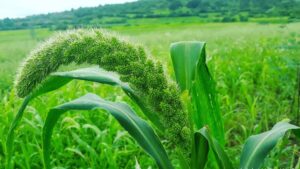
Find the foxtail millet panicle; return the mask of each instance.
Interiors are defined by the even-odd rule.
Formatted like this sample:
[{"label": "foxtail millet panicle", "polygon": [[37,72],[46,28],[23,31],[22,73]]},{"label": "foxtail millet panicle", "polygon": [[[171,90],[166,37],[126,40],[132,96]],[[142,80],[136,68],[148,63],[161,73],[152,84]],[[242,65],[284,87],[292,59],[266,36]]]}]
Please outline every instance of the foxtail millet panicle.
[{"label": "foxtail millet panicle", "polygon": [[79,64],[86,63],[97,65],[106,70],[117,72],[120,76],[122,81],[128,82],[131,87],[135,90],[137,95],[144,99],[146,104],[148,104],[153,112],[159,112],[158,117],[166,129],[166,138],[170,141],[171,145],[180,147],[186,155],[190,152],[190,126],[187,114],[183,107],[177,86],[168,82],[163,70],[162,65],[151,60],[142,47],[136,46],[128,42],[119,39],[101,30],[76,30],[58,34],[46,42],[39,48],[32,52],[26,60],[20,70],[15,83],[16,90],[19,97],[24,97],[29,94],[40,84],[46,79],[49,74],[56,71],[62,65],[67,65],[73,63]]}]

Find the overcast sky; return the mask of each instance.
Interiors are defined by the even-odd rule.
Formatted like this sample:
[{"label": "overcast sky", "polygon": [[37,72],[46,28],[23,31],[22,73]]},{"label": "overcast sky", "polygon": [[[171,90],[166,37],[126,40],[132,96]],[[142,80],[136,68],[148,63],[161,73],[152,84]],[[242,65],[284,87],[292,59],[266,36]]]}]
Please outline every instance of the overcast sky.
[{"label": "overcast sky", "polygon": [[86,7],[90,7],[106,4],[121,3],[134,1],[136,0],[0,0],[0,19],[7,18],[5,17],[14,18],[24,17],[26,16],[36,14],[45,14],[51,12],[57,12],[67,10],[69,10],[73,8]]}]

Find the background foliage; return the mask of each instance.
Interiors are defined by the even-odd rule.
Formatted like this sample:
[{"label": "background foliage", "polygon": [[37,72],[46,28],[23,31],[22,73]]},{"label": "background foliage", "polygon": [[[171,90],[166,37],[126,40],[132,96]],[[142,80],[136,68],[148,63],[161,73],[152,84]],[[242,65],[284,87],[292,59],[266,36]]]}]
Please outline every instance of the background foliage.
[{"label": "background foliage", "polygon": [[46,28],[63,30],[68,28],[89,27],[107,27],[115,25],[134,25],[143,23],[145,20],[151,24],[151,18],[162,18],[167,19],[162,22],[170,22],[169,20],[173,18],[179,19],[179,22],[187,22],[186,17],[194,16],[197,21],[206,22],[235,22],[239,21],[243,22],[250,21],[255,21],[264,23],[273,22],[292,22],[300,19],[300,0],[139,0],[139,1],[123,4],[107,5],[89,8],[84,8],[74,9],[64,12],[30,16],[25,18],[17,19],[11,19],[7,18],[0,21],[0,30],[34,28]]},{"label": "background foliage", "polygon": [[[297,66],[299,66],[300,44],[299,23],[283,24],[269,24],[265,25],[252,23],[216,23],[202,24],[192,23],[183,25],[176,23],[167,24],[157,23],[155,27],[147,25],[133,26],[118,26],[110,28],[133,41],[145,45],[157,60],[161,61],[173,78],[175,77],[171,66],[171,58],[169,54],[169,47],[170,43],[183,40],[201,40],[207,42],[208,64],[212,74],[217,84],[217,90],[219,94],[219,99],[225,125],[227,151],[237,167],[243,143],[250,135],[257,134],[270,129],[276,122],[286,118],[291,118],[293,124],[299,125],[299,110],[297,88]],[[155,168],[155,164],[120,127],[116,120],[104,113],[70,113],[62,117],[54,131],[52,148],[54,148],[52,154],[54,158],[53,165],[60,167],[66,167],[87,168],[99,164],[100,168],[132,168],[135,164],[136,157],[142,167],[146,169],[149,165]],[[79,97],[89,92],[98,93],[101,97],[114,101],[130,100],[123,95],[121,89],[85,82],[74,81],[56,92],[50,93],[34,101],[27,110],[19,128],[16,133],[14,161],[19,168],[38,168],[42,165],[41,134],[41,128],[44,123],[45,116],[49,108]],[[0,167],[4,162],[5,139],[8,128],[21,102],[11,90],[12,81],[18,66],[24,57],[41,41],[54,33],[46,29],[36,29],[34,30],[6,31],[0,32],[0,69],[1,77],[0,81],[1,95],[0,108],[1,106],[0,122],[3,126],[0,130]],[[297,164],[299,156],[299,147],[293,145],[298,142],[291,136],[289,141],[282,141],[264,164],[264,167],[278,166],[282,168],[288,168]],[[74,66],[61,68],[65,70],[74,69]]]},{"label": "background foliage", "polygon": [[[31,16],[21,19],[0,19],[0,86],[0,164],[0,168],[4,167],[5,140],[9,126],[20,105],[22,100],[18,98],[12,88],[13,80],[19,65],[30,51],[47,38],[54,34],[55,30],[62,30],[81,27],[103,27],[116,32],[134,42],[144,45],[154,57],[163,64],[171,78],[175,79],[169,49],[169,45],[174,42],[188,40],[207,41],[208,66],[217,84],[217,91],[222,115],[225,125],[225,141],[226,151],[233,162],[234,166],[238,165],[243,144],[250,135],[256,134],[269,130],[277,122],[285,118],[291,119],[293,124],[300,126],[300,23],[298,23],[300,14],[299,0],[164,0],[141,0],[136,2],[119,5],[108,5],[91,8],[82,8],[53,14]],[[67,168],[134,168],[137,159],[142,168],[150,167],[155,168],[155,162],[147,156],[112,117],[98,110],[94,110],[90,113],[78,113],[70,112],[62,116],[54,130],[53,140],[52,165]],[[112,101],[131,101],[128,97],[123,94],[121,89],[99,84],[79,81],[74,81],[58,91],[48,94],[37,99],[27,108],[20,126],[16,132],[14,160],[17,168],[39,168],[42,164],[42,138],[41,131],[45,121],[45,117],[50,108],[77,98],[89,92],[96,93],[103,98]],[[300,148],[295,144],[299,142],[292,136],[287,140],[282,140],[264,163],[263,167],[292,168],[299,165]],[[65,70],[74,70],[75,64],[60,69]],[[130,104],[139,115],[144,116],[134,105]]]}]

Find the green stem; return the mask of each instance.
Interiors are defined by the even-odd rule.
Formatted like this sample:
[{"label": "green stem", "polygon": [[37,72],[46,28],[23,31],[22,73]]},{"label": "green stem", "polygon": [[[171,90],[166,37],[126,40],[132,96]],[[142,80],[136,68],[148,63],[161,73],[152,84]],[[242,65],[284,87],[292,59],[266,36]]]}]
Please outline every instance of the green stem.
[{"label": "green stem", "polygon": [[18,124],[22,118],[23,114],[25,109],[29,103],[31,99],[31,97],[29,94],[24,100],[17,114],[13,120],[13,121],[9,129],[6,142],[6,169],[11,169],[12,167],[12,160],[13,148],[14,132]]}]

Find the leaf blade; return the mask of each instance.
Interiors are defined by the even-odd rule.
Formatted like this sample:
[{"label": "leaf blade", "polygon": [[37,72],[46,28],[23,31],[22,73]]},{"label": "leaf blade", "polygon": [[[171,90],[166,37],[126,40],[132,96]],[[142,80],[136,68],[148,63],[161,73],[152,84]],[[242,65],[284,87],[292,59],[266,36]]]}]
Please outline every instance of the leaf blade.
[{"label": "leaf blade", "polygon": [[[203,127],[203,128],[199,130],[196,132],[199,136],[200,139],[205,139],[207,142],[209,146],[210,150],[212,150],[216,160],[219,167],[219,168],[224,169],[234,169],[233,166],[226,153],[223,149],[222,147],[215,138],[211,136],[207,128],[208,127]],[[206,162],[205,160],[204,162]]]},{"label": "leaf blade", "polygon": [[44,151],[43,149],[44,159],[44,164],[47,169],[50,168],[50,141],[54,126],[61,115],[67,111],[72,110],[84,110],[101,109],[105,110],[115,117],[119,122],[128,132],[139,144],[156,162],[160,168],[165,169],[171,169],[173,168],[163,146],[151,127],[143,120],[139,118],[129,106],[125,104],[121,103],[117,103],[106,101],[93,94],[88,94],[73,101],[66,103],[55,108],[50,110],[47,117],[43,130],[43,143]]},{"label": "leaf blade", "polygon": [[[47,83],[42,85],[43,87],[47,89],[38,89],[41,91],[48,91],[47,88],[51,87],[52,83],[59,80],[60,81],[66,81],[67,83],[74,79],[77,80],[82,80],[100,83],[114,86],[118,86],[122,88],[125,93],[140,107],[143,112],[149,119],[158,129],[163,131],[164,129],[163,125],[161,123],[156,113],[151,113],[149,109],[143,104],[142,99],[137,96],[134,91],[128,84],[121,81],[119,77],[116,73],[106,71],[98,67],[91,67],[89,68],[84,68],[71,71],[63,72],[58,72],[51,74],[51,79]],[[35,92],[36,93],[40,91]]]},{"label": "leaf blade", "polygon": [[52,74],[40,85],[25,98],[22,104],[9,129],[6,141],[6,152],[7,156],[6,161],[6,168],[10,169],[11,164],[11,160],[13,152],[13,145],[14,131],[22,117],[25,110],[30,101],[39,96],[58,89],[63,86],[67,84],[73,80],[83,80],[105,84],[115,86],[120,86],[124,91],[133,101],[137,103],[142,110],[144,114],[148,117],[151,122],[157,126],[157,128],[163,131],[164,128],[159,119],[155,113],[151,113],[143,103],[139,97],[135,95],[134,91],[125,83],[120,80],[117,74],[112,73],[99,68],[100,67],[92,67],[90,68],[85,68],[72,71],[64,72],[57,72]]},{"label": "leaf blade", "polygon": [[264,160],[272,149],[276,146],[277,142],[282,138],[288,130],[299,130],[300,128],[300,127],[291,124],[287,122],[279,122],[270,130],[266,132],[249,137],[246,141],[242,151],[240,162],[240,168],[242,169],[246,169],[250,168],[257,169],[261,166]]},{"label": "leaf blade", "polygon": [[24,100],[17,114],[13,120],[8,131],[7,139],[6,140],[6,169],[11,169],[12,167],[12,162],[13,148],[14,136],[14,132],[17,126],[21,120],[23,116],[24,112],[24,111],[29,103],[31,99],[31,96],[27,96]]},{"label": "leaf blade", "polygon": [[195,132],[194,135],[194,141],[192,149],[192,153],[191,168],[194,169],[204,169],[208,159],[209,148],[209,144],[207,139],[199,132]]},{"label": "leaf blade", "polygon": [[200,59],[200,56],[202,56],[198,54],[202,52],[201,51],[205,43],[201,43],[194,41],[196,42],[181,42],[173,43],[170,48],[170,50],[173,66],[175,73],[176,79],[182,91],[186,90],[190,90],[190,89],[192,85],[192,80],[194,79],[195,75],[195,70]]},{"label": "leaf blade", "polygon": [[221,115],[219,105],[217,99],[217,95],[215,89],[215,83],[212,78],[206,64],[205,42],[192,41],[190,42],[181,42],[175,43],[171,45],[171,55],[176,78],[178,84],[183,92],[188,89],[191,100],[191,106],[194,110],[190,113],[193,118],[194,122],[196,126],[196,129],[200,129],[206,125],[210,127],[213,136],[224,146],[225,142],[225,136],[223,124],[223,120]]}]

